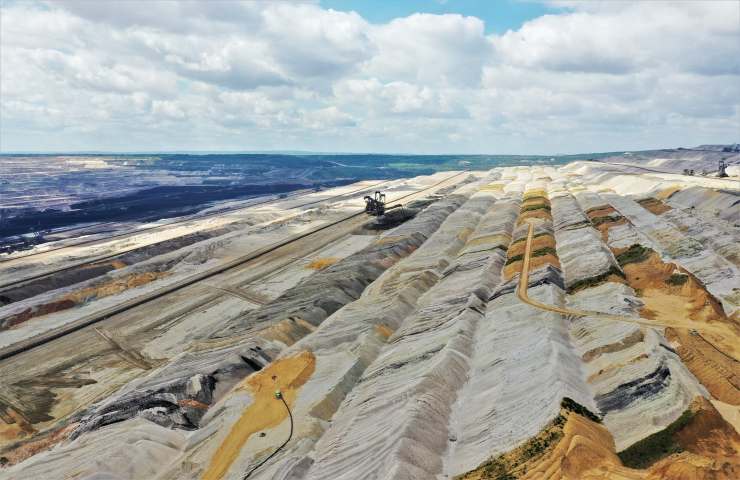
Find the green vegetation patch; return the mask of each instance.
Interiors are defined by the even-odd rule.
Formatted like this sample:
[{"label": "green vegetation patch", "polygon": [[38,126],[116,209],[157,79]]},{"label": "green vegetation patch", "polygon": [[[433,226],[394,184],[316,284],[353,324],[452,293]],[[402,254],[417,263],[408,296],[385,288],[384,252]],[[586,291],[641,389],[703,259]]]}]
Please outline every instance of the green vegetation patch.
[{"label": "green vegetation patch", "polygon": [[568,397],[564,397],[561,403],[561,407],[567,410],[587,418],[597,423],[601,423],[602,419],[600,417],[593,413],[584,406],[580,404]]},{"label": "green vegetation patch", "polygon": [[[562,438],[563,434],[561,429],[549,429],[543,437],[536,437],[529,440],[523,449],[523,455],[521,463],[524,463],[530,460],[538,457],[545,453],[548,448]],[[565,422],[565,418],[559,414],[553,422],[557,426],[562,426]]]},{"label": "green vegetation patch", "polygon": [[584,289],[596,286],[602,283],[611,275],[616,275],[624,279],[626,279],[624,272],[613,264],[607,271],[592,277],[582,279],[575,282],[567,289],[568,293],[572,293],[582,289]]},{"label": "green vegetation patch", "polygon": [[557,257],[557,253],[555,249],[551,247],[547,246],[539,249],[535,250],[532,254],[533,257],[544,256],[548,254],[551,254]]},{"label": "green vegetation patch", "polygon": [[[531,256],[534,257],[543,256],[549,254],[551,254],[557,257],[557,253],[555,249],[551,247],[547,246],[548,247],[543,247],[532,252]],[[519,261],[523,260],[525,254],[519,254],[508,258],[505,264],[506,265]]]},{"label": "green vegetation patch", "polygon": [[679,453],[684,450],[676,441],[675,434],[681,430],[689,424],[694,416],[694,413],[690,410],[686,410],[679,418],[664,429],[634,444],[628,448],[617,454],[624,465],[631,468],[645,469],[657,461],[670,455],[675,453]]},{"label": "green vegetation patch", "polygon": [[[540,434],[528,440],[517,449],[522,453],[512,460],[511,455],[504,454],[488,461],[479,467],[476,471],[482,470],[483,475],[482,478],[498,480],[515,480],[526,471],[519,472],[526,463],[541,456],[553,445],[563,437],[562,427],[565,422],[565,417],[558,415]],[[465,478],[465,476],[460,476],[459,478]]]},{"label": "green vegetation patch", "polygon": [[665,280],[665,284],[666,283],[673,286],[680,286],[684,284],[688,281],[688,275],[679,273],[673,273],[669,278]]},{"label": "green vegetation patch", "polygon": [[523,260],[524,256],[523,254],[519,254],[508,258],[505,264],[506,265],[508,265],[515,262]]},{"label": "green vegetation patch", "polygon": [[625,217],[618,215],[606,215],[604,216],[600,216],[592,218],[591,222],[594,226],[598,226],[604,223],[615,222],[620,220]]},{"label": "green vegetation patch", "polygon": [[[508,472],[508,463],[498,458],[491,460],[482,466],[484,477],[482,477],[496,480],[516,480],[518,477]],[[461,479],[465,477],[457,477]]]},{"label": "green vegetation patch", "polygon": [[621,266],[626,265],[630,263],[639,263],[645,261],[653,250],[642,246],[638,244],[633,244],[625,251],[616,256],[616,259]]},{"label": "green vegetation patch", "polygon": [[[544,236],[552,236],[550,233],[546,232],[541,232],[534,235],[533,234],[533,239],[536,238]],[[523,241],[526,241],[527,237],[526,236],[517,239],[512,242],[512,245]]]},{"label": "green vegetation patch", "polygon": [[529,211],[533,211],[541,209],[545,210],[549,212],[551,211],[551,209],[550,205],[544,204],[538,204],[534,205],[531,205],[525,206],[521,208],[521,213]]}]

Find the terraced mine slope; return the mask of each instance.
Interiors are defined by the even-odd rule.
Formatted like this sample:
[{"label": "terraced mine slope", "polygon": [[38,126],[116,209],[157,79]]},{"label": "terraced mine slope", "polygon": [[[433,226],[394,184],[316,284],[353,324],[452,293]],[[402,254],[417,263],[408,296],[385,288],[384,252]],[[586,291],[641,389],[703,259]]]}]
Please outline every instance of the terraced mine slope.
[{"label": "terraced mine slope", "polygon": [[[586,161],[561,166],[507,167],[478,172],[447,172],[405,180],[367,182],[245,205],[221,215],[175,221],[171,226],[59,245],[0,262],[0,479],[279,479],[283,480],[432,479],[740,479],[740,183],[736,181]],[[391,203],[403,205],[380,224],[362,212],[362,196],[381,188]]]}]

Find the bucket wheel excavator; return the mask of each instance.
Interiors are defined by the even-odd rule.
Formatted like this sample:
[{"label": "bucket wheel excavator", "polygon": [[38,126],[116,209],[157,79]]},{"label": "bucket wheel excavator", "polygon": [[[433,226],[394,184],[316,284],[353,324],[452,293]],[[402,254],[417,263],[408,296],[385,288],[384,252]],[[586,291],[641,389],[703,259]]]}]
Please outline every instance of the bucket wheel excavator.
[{"label": "bucket wheel excavator", "polygon": [[376,191],[373,196],[364,196],[365,204],[365,213],[371,216],[377,217],[377,223],[382,224],[394,221],[389,218],[389,211],[394,210],[398,210],[398,214],[390,216],[399,217],[404,215],[405,211],[400,204],[389,206],[386,205],[386,195],[380,191]]},{"label": "bucket wheel excavator", "polygon": [[376,191],[373,197],[369,196],[364,196],[365,204],[365,213],[374,216],[381,216],[385,214],[386,206],[386,195],[380,191]]}]

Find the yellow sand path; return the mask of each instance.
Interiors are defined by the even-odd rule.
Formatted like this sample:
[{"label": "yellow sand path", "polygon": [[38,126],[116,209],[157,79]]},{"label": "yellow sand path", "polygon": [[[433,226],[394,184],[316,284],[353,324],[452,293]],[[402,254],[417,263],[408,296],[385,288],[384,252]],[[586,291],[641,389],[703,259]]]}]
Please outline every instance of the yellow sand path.
[{"label": "yellow sand path", "polygon": [[287,404],[292,407],[299,389],[313,374],[315,367],[315,356],[310,352],[306,351],[291,357],[276,360],[264,369],[248,377],[237,388],[252,391],[253,401],[244,411],[241,416],[233,425],[228,435],[216,451],[203,475],[201,480],[221,480],[238,457],[241,450],[251,435],[260,431],[277,426],[288,417],[287,411],[281,401],[275,398],[275,391],[280,390]]}]

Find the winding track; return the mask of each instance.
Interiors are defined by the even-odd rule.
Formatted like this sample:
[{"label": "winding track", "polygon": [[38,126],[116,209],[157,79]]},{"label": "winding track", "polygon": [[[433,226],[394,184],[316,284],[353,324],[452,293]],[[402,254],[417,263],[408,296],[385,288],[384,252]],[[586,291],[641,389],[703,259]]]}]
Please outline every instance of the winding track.
[{"label": "winding track", "polygon": [[[359,211],[336,221],[315,228],[282,241],[269,245],[225,263],[197,273],[186,278],[124,302],[101,310],[54,329],[28,339],[20,341],[6,347],[0,348],[0,361],[7,359],[60,338],[106,319],[157,299],[217,275],[242,266],[249,262],[263,257],[289,245],[323,231],[347,222],[352,222],[348,227],[352,229],[366,222],[364,211]],[[407,202],[420,195],[462,175],[469,174],[466,170],[449,176],[442,180],[427,187],[399,197],[388,200],[388,202]]]},{"label": "winding track", "polygon": [[[611,321],[625,322],[637,324],[649,327],[683,328],[692,330],[725,334],[726,330],[716,328],[710,325],[703,324],[699,324],[695,322],[675,321],[671,325],[652,321],[639,317],[635,317],[611,314],[604,312],[574,309],[545,304],[529,298],[527,293],[529,280],[530,259],[532,248],[532,241],[534,234],[534,224],[529,221],[529,225],[524,257],[518,285],[516,290],[517,296],[521,301],[534,307],[543,310],[562,314],[580,318],[583,317],[593,317]],[[723,352],[728,358],[732,357]]]}]

